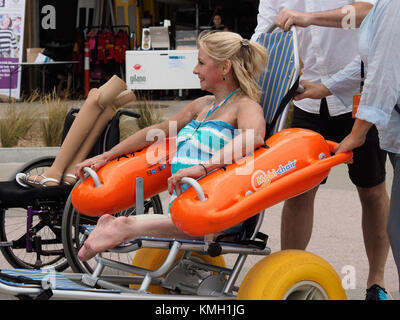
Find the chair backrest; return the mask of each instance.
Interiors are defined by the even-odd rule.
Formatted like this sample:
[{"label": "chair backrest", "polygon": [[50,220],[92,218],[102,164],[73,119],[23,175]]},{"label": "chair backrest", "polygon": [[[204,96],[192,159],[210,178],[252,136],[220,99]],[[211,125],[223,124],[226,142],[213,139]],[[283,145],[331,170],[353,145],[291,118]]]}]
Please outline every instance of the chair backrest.
[{"label": "chair backrest", "polygon": [[[264,115],[266,122],[266,139],[284,128],[286,121],[289,107],[287,107],[294,95],[299,83],[300,67],[296,30],[293,25],[289,32],[278,31],[271,33],[276,27],[272,25],[266,32],[261,34],[256,41],[265,47],[269,57],[268,62],[264,71],[260,77],[259,83],[262,93],[260,103],[264,111]],[[260,213],[244,221],[244,235],[246,238],[253,239],[259,234],[259,227],[263,219],[263,214]]]},{"label": "chair backrest", "polygon": [[271,33],[274,28],[274,26],[266,32],[260,35],[257,41],[266,48],[269,56],[269,60],[266,68],[260,78],[259,84],[262,90],[262,95],[260,104],[263,108],[267,126],[266,138],[283,129],[287,118],[288,108],[287,107],[293,97],[298,86],[300,71],[300,66],[296,30],[294,26],[288,32],[278,31]]}]

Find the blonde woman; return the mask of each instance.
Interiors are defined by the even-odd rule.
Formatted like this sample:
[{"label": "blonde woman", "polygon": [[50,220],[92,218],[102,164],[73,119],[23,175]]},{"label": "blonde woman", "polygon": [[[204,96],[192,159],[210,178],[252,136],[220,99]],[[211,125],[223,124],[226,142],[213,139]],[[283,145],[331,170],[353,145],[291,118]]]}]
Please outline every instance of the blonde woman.
[{"label": "blonde woman", "polygon": [[[149,130],[162,130],[167,137],[174,133],[168,131],[172,121],[178,129],[177,142],[177,151],[172,162],[171,175],[168,181],[168,189],[171,195],[171,202],[180,192],[184,192],[187,186],[179,186],[178,182],[183,177],[199,178],[233,160],[233,146],[241,145],[243,154],[246,150],[245,137],[249,132],[254,136],[254,149],[264,143],[265,123],[262,108],[258,103],[259,97],[258,79],[266,63],[266,50],[257,43],[243,39],[240,35],[230,32],[207,32],[200,34],[198,40],[199,50],[197,64],[193,71],[199,78],[202,90],[213,94],[194,100],[178,113],[162,123],[141,130],[103,154],[87,160],[77,165],[76,174],[83,178],[83,168],[88,167],[97,170],[118,156],[144,148],[153,142],[145,140]],[[188,236],[175,227],[169,216],[147,215],[115,218],[110,215],[105,215],[100,218],[96,227],[84,244],[77,256],[85,262],[97,253],[113,247],[124,241],[140,236],[173,237],[187,238]]]}]

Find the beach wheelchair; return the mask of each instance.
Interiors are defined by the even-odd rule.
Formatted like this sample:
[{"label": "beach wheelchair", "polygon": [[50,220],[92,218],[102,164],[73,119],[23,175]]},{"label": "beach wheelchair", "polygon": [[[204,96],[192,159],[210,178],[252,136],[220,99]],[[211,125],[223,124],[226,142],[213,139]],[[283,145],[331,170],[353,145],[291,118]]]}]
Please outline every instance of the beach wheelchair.
[{"label": "beach wheelchair", "polygon": [[[88,178],[74,187],[66,201],[61,230],[65,254],[74,273],[68,273],[45,270],[12,270],[2,269],[0,275],[0,291],[20,298],[99,299],[119,300],[126,299],[144,300],[157,299],[183,300],[188,299],[212,300],[257,299],[312,300],[346,299],[346,295],[336,272],[325,260],[309,252],[290,250],[273,253],[267,246],[268,236],[260,231],[266,208],[274,204],[306,191],[321,182],[328,174],[331,167],[349,160],[352,154],[330,155],[336,143],[328,142],[312,131],[297,129],[283,130],[288,113],[288,105],[298,86],[300,69],[297,48],[296,30],[293,26],[289,32],[266,32],[257,40],[267,48],[270,56],[268,67],[260,79],[260,84],[263,89],[261,104],[264,108],[267,125],[266,144],[253,152],[256,172],[263,171],[264,175],[252,176],[258,184],[249,187],[247,182],[237,180],[233,183],[226,179],[239,164],[234,163],[220,169],[197,181],[186,177],[181,182],[190,184],[189,188],[172,203],[171,217],[178,228],[191,235],[198,236],[202,240],[191,240],[142,237],[124,243],[93,258],[90,264],[83,264],[77,257],[77,252],[95,226],[97,217],[81,214],[72,196],[86,185],[92,188],[100,188],[102,184],[101,169],[97,173],[87,169]],[[286,166],[282,166],[282,177],[273,181],[263,162],[272,158],[283,163],[295,144],[303,151],[307,149],[307,163],[299,160],[296,166],[288,162]],[[136,214],[145,214],[146,176],[130,177],[134,184],[134,191],[130,201],[135,204]],[[251,269],[240,283],[240,274],[248,255],[263,257]],[[203,209],[212,198],[216,187],[225,195],[216,208]],[[238,224],[243,225],[237,233],[229,236],[214,236],[219,231]],[[119,261],[119,255],[133,252],[135,256],[129,261]],[[139,153],[116,161],[128,163],[140,157]],[[308,139],[317,140],[322,149],[315,149],[312,142],[308,147]],[[224,255],[234,256],[231,265],[227,265]],[[275,150],[287,144],[287,148],[273,157]],[[233,193],[227,197],[226,190]]]},{"label": "beach wheelchair", "polygon": [[[64,252],[62,241],[62,219],[66,202],[73,187],[69,185],[62,185],[54,187],[38,188],[23,188],[15,181],[15,175],[20,172],[38,175],[42,173],[51,166],[55,158],[54,156],[44,156],[32,160],[26,163],[10,176],[9,181],[0,182],[0,249],[7,262],[14,268],[38,269],[43,268],[54,268],[58,271],[65,270],[69,265]],[[122,116],[137,118],[141,115],[127,109],[119,110],[103,131],[100,137],[90,152],[89,156],[94,156],[108,150],[120,141],[119,123]],[[145,210],[157,213],[163,213],[160,198],[156,196],[145,202]],[[62,139],[63,141],[75,117],[75,114],[79,112],[79,108],[72,108],[67,114],[64,125]],[[126,215],[134,214],[136,208],[130,208],[121,213]]]}]

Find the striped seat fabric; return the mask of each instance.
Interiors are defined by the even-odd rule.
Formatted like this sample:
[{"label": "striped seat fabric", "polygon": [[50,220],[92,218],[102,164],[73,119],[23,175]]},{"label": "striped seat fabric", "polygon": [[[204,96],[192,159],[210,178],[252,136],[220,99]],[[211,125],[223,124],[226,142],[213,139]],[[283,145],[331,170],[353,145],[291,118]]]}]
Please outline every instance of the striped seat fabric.
[{"label": "striped seat fabric", "polygon": [[257,41],[266,48],[269,56],[269,60],[266,69],[260,77],[259,83],[262,93],[260,104],[264,110],[264,114],[267,124],[267,137],[283,129],[287,116],[288,108],[284,109],[293,97],[298,85],[299,71],[299,67],[297,41],[295,28],[293,26],[290,31],[286,32],[281,31],[270,33],[265,33],[261,34]]}]

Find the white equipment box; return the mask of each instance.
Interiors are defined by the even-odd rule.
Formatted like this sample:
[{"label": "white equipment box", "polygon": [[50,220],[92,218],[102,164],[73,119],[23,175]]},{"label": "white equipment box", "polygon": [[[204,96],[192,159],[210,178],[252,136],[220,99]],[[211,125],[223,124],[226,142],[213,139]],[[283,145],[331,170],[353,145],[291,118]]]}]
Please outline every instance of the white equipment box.
[{"label": "white equipment box", "polygon": [[126,52],[126,82],[129,89],[160,90],[167,89],[200,89],[200,82],[197,75],[193,74],[193,70],[197,63],[198,59],[198,50],[165,50],[143,51],[135,51],[131,50]]}]

